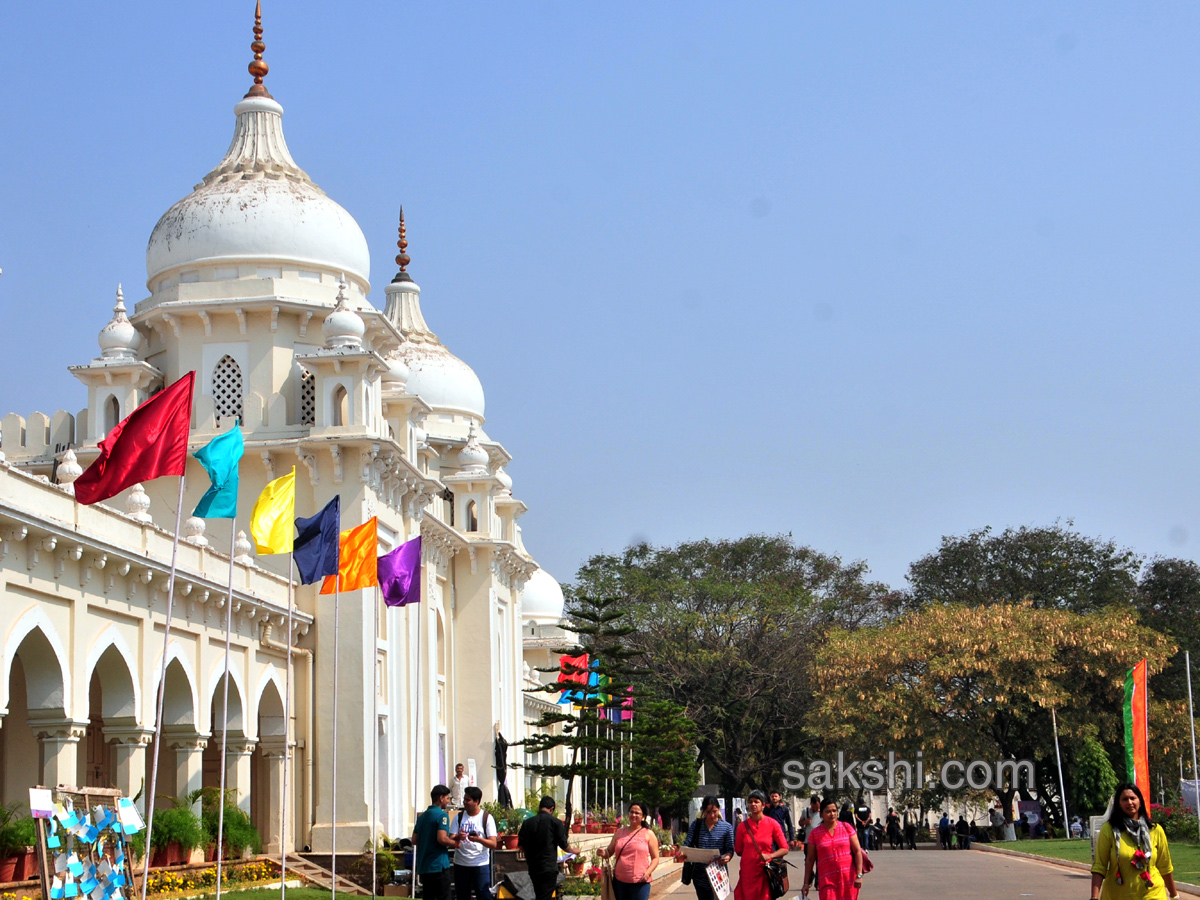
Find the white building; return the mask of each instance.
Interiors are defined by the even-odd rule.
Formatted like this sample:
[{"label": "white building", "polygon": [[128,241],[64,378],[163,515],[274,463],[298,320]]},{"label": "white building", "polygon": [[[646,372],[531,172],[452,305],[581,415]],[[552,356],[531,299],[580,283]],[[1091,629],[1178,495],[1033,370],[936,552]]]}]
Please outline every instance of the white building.
[{"label": "white building", "polygon": [[[288,558],[256,555],[226,520],[187,519],[181,546],[169,659],[158,794],[175,795],[218,782],[225,595],[233,541],[234,625],[227,779],[258,824],[268,850],[279,848],[286,739],[292,739],[288,845],[327,852],[335,814],[340,847],[357,851],[369,836],[375,764],[379,775],[375,819],[382,834],[407,835],[433,784],[450,778],[455,761],[474,759],[485,798],[495,798],[494,737],[523,738],[529,718],[521,590],[532,589],[532,634],[562,618],[562,594],[525,551],[518,520],[526,510],[504,469],[510,454],[484,431],[484,389],[470,367],[449,351],[425,323],[400,224],[398,272],[384,288],[383,312],[372,305],[368,245],[353,217],[324,193],[295,162],[283,137],[283,109],[261,84],[267,69],[256,37],[255,86],[236,104],[233,140],[221,161],[157,222],[147,244],[147,294],[127,311],[120,288],[96,358],[70,368],[87,389],[87,405],[80,412],[4,416],[0,470],[0,587],[6,612],[0,627],[0,801],[23,800],[34,782],[116,786],[133,795],[148,777],[178,482],[161,478],[92,508],[75,503],[71,483],[96,456],[96,443],[140,402],[193,369],[197,375],[190,444],[193,451],[240,419],[245,437],[237,530],[266,482],[297,467],[297,515],[310,516],[340,493],[343,530],[378,515],[381,553],[419,533],[424,539],[423,598],[419,605],[389,611],[370,590],[341,597],[338,796],[331,796],[333,603],[313,586],[296,587],[295,634],[286,634]],[[201,465],[188,458],[184,517],[209,485]],[[293,659],[291,722],[284,722],[285,660],[290,645]],[[508,785],[519,802],[524,774],[509,774]],[[110,304],[97,298],[89,313],[102,322]]]}]

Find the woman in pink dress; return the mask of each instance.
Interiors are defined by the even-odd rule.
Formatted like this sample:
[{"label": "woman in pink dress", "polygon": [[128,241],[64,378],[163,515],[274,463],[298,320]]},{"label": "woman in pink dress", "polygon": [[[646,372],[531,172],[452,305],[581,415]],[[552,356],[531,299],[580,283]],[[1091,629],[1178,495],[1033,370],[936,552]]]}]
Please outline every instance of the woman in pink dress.
[{"label": "woman in pink dress", "polygon": [[813,880],[814,864],[817,872],[819,900],[856,900],[861,887],[864,857],[854,827],[839,820],[836,800],[825,798],[820,805],[821,824],[813,826],[808,837],[804,879],[801,889],[801,896],[807,898]]},{"label": "woman in pink dress", "polygon": [[735,900],[770,900],[765,871],[766,861],[786,856],[788,852],[787,842],[780,825],[774,818],[763,815],[767,797],[762,791],[756,790],[750,793],[748,800],[749,816],[737,827],[734,844],[735,852],[741,857],[738,882],[734,894]]}]

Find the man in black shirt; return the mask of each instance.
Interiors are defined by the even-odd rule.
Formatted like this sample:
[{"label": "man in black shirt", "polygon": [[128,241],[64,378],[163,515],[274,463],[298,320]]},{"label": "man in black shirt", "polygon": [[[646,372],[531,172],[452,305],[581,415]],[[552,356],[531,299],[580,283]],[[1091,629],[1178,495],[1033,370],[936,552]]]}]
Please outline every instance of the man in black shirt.
[{"label": "man in black shirt", "polygon": [[770,794],[770,803],[764,811],[779,823],[789,845],[795,840],[795,837],[790,808],[783,801],[781,793],[774,789]]},{"label": "man in black shirt", "polygon": [[571,853],[566,826],[554,813],[556,804],[552,797],[546,796],[540,800],[538,813],[523,823],[518,834],[518,847],[523,851],[537,900],[552,900],[558,881],[558,869],[557,852],[559,848]]}]

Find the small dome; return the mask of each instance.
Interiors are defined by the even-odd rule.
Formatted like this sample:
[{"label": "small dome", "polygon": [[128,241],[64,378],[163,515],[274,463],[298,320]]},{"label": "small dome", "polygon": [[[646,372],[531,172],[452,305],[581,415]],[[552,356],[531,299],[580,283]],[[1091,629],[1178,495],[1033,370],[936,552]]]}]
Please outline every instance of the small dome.
[{"label": "small dome", "polygon": [[111,359],[135,359],[137,350],[141,344],[141,335],[128,319],[121,286],[118,285],[112,318],[99,333],[98,340],[102,358]]},{"label": "small dome", "polygon": [[366,285],[369,279],[369,250],[363,233],[351,215],[323,193],[293,161],[284,140],[281,121],[283,108],[269,97],[250,97],[235,105],[237,120],[233,141],[222,162],[187,196],[170,208],[156,224],[147,246],[147,286],[152,290],[157,277],[192,265],[244,261],[290,263],[350,274]]},{"label": "small dome", "polygon": [[334,309],[324,320],[322,327],[326,348],[356,350],[361,349],[365,326],[363,319],[347,306],[346,289],[347,285],[343,278],[339,283],[339,289]]},{"label": "small dome", "polygon": [[522,616],[524,620],[542,624],[556,624],[563,618],[565,599],[559,583],[543,569],[539,568],[528,579],[522,592]]},{"label": "small dome", "polygon": [[409,369],[407,388],[409,393],[418,396],[437,411],[464,413],[480,420],[484,418],[484,393],[480,380],[467,364],[452,354],[441,343],[407,341],[399,347],[398,353]]},{"label": "small dome", "polygon": [[409,370],[404,361],[395,351],[390,351],[385,358],[389,368],[381,375],[381,382],[385,385],[402,388],[406,386],[409,376]]},{"label": "small dome", "polygon": [[488,453],[479,442],[475,424],[471,422],[469,428],[468,439],[463,449],[458,453],[457,458],[461,474],[469,474],[486,475],[487,467],[490,457]]},{"label": "small dome", "polygon": [[507,473],[503,467],[499,467],[494,473],[497,480],[502,484],[502,489],[498,492],[500,496],[511,497],[511,490],[513,483],[511,476]]}]

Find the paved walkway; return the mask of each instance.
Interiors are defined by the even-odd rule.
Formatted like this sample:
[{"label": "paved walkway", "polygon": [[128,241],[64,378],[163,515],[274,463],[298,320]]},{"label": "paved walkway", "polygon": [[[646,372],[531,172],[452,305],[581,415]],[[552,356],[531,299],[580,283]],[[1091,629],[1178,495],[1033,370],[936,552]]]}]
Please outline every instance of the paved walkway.
[{"label": "paved walkway", "polygon": [[[1087,872],[1011,856],[977,851],[944,851],[934,850],[900,851],[883,850],[871,854],[875,868],[864,880],[861,900],[990,900],[1061,900],[1067,898],[1088,896],[1090,877]],[[787,858],[799,868],[790,869],[792,890],[784,900],[797,898],[803,875],[803,859],[800,853],[794,852]],[[686,900],[694,895],[692,888],[679,885],[670,894],[671,900]],[[730,870],[735,879],[738,862],[736,857]],[[816,890],[810,892],[810,900],[816,900]]]}]

